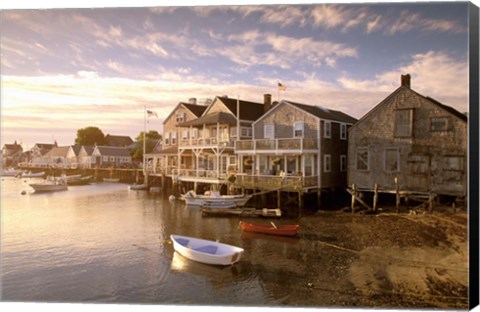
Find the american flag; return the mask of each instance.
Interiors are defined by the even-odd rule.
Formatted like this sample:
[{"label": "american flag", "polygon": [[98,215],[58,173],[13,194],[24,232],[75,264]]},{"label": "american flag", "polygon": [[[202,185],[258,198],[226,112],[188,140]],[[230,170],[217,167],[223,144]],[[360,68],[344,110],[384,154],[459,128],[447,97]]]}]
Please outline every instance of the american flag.
[{"label": "american flag", "polygon": [[278,90],[281,91],[286,91],[286,85],[282,84],[283,83],[278,82]]},{"label": "american flag", "polygon": [[153,117],[154,115],[157,119],[158,118],[158,114],[155,112],[148,110],[147,109],[147,113],[148,117]]}]

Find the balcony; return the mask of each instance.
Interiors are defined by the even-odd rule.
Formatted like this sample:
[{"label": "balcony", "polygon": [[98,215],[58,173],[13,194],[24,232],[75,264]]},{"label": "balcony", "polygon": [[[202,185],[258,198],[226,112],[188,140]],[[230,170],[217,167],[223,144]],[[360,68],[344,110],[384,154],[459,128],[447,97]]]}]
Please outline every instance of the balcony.
[{"label": "balcony", "polygon": [[276,190],[280,189],[283,191],[292,191],[296,192],[317,187],[317,183],[318,177],[316,176],[305,177],[293,175],[282,176],[266,175],[255,175],[237,174],[235,182],[236,186],[245,188],[249,189],[270,190]]},{"label": "balcony", "polygon": [[235,144],[235,140],[230,140],[226,138],[221,138],[214,137],[210,138],[197,138],[181,139],[179,143],[179,149],[200,148],[234,148]]},{"label": "balcony", "polygon": [[289,151],[296,152],[311,151],[318,150],[318,140],[314,138],[285,138],[283,139],[269,139],[247,140],[240,140],[235,142],[235,152],[242,153],[257,153],[279,151]]}]

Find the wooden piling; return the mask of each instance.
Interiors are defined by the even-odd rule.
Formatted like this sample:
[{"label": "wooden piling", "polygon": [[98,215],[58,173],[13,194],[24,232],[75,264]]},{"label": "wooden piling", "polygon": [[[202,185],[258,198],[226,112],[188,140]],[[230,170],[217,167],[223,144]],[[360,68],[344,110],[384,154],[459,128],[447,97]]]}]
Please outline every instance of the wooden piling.
[{"label": "wooden piling", "polygon": [[355,208],[356,192],[356,185],[354,184],[352,184],[352,191],[351,195],[352,193],[351,204],[351,212],[353,213],[355,212]]},{"label": "wooden piling", "polygon": [[398,179],[396,176],[394,180],[395,181],[395,185],[396,199],[396,212],[399,213],[400,209],[400,197],[399,190]]},{"label": "wooden piling", "polygon": [[378,196],[378,184],[376,184],[374,185],[374,189],[373,206],[373,211],[377,212]]}]

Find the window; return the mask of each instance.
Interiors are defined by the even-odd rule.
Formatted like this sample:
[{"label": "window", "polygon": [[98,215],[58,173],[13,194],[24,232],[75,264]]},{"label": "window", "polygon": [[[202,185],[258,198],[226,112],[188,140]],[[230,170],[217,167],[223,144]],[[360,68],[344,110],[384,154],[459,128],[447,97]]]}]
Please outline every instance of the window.
[{"label": "window", "polygon": [[444,169],[450,171],[464,171],[464,157],[462,156],[445,156],[444,159]]},{"label": "window", "polygon": [[294,137],[303,137],[304,129],[304,123],[302,122],[295,122],[294,125]]},{"label": "window", "polygon": [[412,154],[408,156],[408,163],[410,168],[410,172],[413,174],[424,174],[428,172],[429,157],[428,155],[418,154]]},{"label": "window", "polygon": [[324,172],[331,172],[331,155],[326,154],[325,156],[324,154]]},{"label": "window", "polygon": [[196,128],[192,128],[191,133],[191,137],[195,139],[196,138],[198,137],[198,129]]},{"label": "window", "polygon": [[386,149],[385,152],[385,171],[390,172],[399,172],[400,170],[400,155],[399,150],[395,148],[390,148],[392,149]]},{"label": "window", "polygon": [[230,136],[231,138],[235,137],[236,139],[237,135],[237,128],[236,126],[232,126],[231,128],[230,126]]},{"label": "window", "polygon": [[264,138],[269,139],[273,139],[274,137],[274,125],[272,124],[265,124],[264,127]]},{"label": "window", "polygon": [[180,112],[178,113],[177,113],[176,117],[176,121],[179,123],[185,122],[186,120],[186,113],[184,112]]},{"label": "window", "polygon": [[177,144],[176,141],[177,137],[177,133],[175,132],[170,133],[172,134],[171,137],[171,144],[173,145]]},{"label": "window", "polygon": [[169,131],[166,135],[165,142],[166,145],[169,145],[171,140],[171,134]]},{"label": "window", "polygon": [[357,150],[356,155],[356,169],[358,170],[365,171],[369,170],[369,153],[368,149],[364,148],[361,148]]},{"label": "window", "polygon": [[188,139],[188,135],[189,133],[188,129],[184,130],[182,132],[182,139]]},{"label": "window", "polygon": [[340,139],[345,140],[347,139],[347,125],[342,123],[340,125]]},{"label": "window", "polygon": [[432,118],[431,119],[431,131],[448,131],[449,129],[449,118],[447,117],[434,117]]},{"label": "window", "polygon": [[341,172],[345,172],[347,168],[347,156],[345,155],[341,155],[340,158],[340,170]]},{"label": "window", "polygon": [[413,109],[402,109],[400,110],[396,110],[395,113],[395,131],[394,135],[397,137],[411,137],[412,135]]},{"label": "window", "polygon": [[246,137],[251,138],[252,136],[252,128],[250,127],[241,127],[241,135],[242,137]]},{"label": "window", "polygon": [[331,138],[331,122],[329,121],[325,121],[324,124],[324,137],[327,138]]}]

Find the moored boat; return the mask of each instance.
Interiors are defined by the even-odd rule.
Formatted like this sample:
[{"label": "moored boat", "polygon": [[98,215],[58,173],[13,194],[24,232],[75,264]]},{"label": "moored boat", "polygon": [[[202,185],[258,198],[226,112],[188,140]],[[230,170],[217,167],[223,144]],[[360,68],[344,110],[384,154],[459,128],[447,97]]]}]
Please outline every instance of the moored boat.
[{"label": "moored boat", "polygon": [[60,179],[56,178],[58,179],[48,179],[46,180],[42,183],[35,183],[27,184],[34,189],[35,193],[44,192],[48,192],[63,191],[68,190],[68,187],[64,180]]},{"label": "moored boat", "polygon": [[78,175],[80,176],[75,176],[77,177],[67,179],[66,182],[69,185],[73,185],[77,186],[82,185],[88,185],[93,180],[93,176],[84,176]]},{"label": "moored boat", "polygon": [[298,234],[298,230],[300,226],[296,224],[294,225],[276,225],[271,222],[270,224],[265,224],[249,223],[241,221],[240,220],[239,224],[241,228],[245,231],[252,232],[267,234],[287,236],[295,236]]},{"label": "moored boat", "polygon": [[115,182],[113,183],[119,182],[120,179],[118,178],[103,178],[103,181],[106,182]]},{"label": "moored boat", "polygon": [[204,205],[206,201],[211,202],[228,202],[235,203],[236,206],[244,206],[247,202],[253,195],[248,194],[236,195],[220,195],[219,192],[214,191],[209,193],[210,194],[202,195],[196,194],[192,189],[185,194],[181,195],[181,199],[185,201],[187,205],[200,206]]},{"label": "moored boat", "polygon": [[230,265],[239,261],[245,249],[239,247],[218,242],[185,236],[171,234],[170,237],[173,243],[173,246],[176,251],[183,256],[191,260],[207,264],[218,265]]},{"label": "moored boat", "polygon": [[265,208],[261,209],[251,208],[243,208],[238,208],[223,209],[205,208],[202,209],[202,217],[240,217],[244,218],[249,217],[257,217],[274,218],[278,218],[282,216],[282,213],[280,209],[269,209]]},{"label": "moored boat", "polygon": [[11,168],[7,168],[9,169],[3,170],[1,176],[4,177],[13,177],[20,176],[23,172],[22,170]]},{"label": "moored boat", "polygon": [[39,172],[35,173],[31,171],[27,172],[25,172],[21,174],[21,177],[24,178],[40,178],[45,176],[45,172]]},{"label": "moored boat", "polygon": [[148,185],[146,184],[132,184],[134,185],[130,185],[129,188],[131,190],[148,190]]}]

